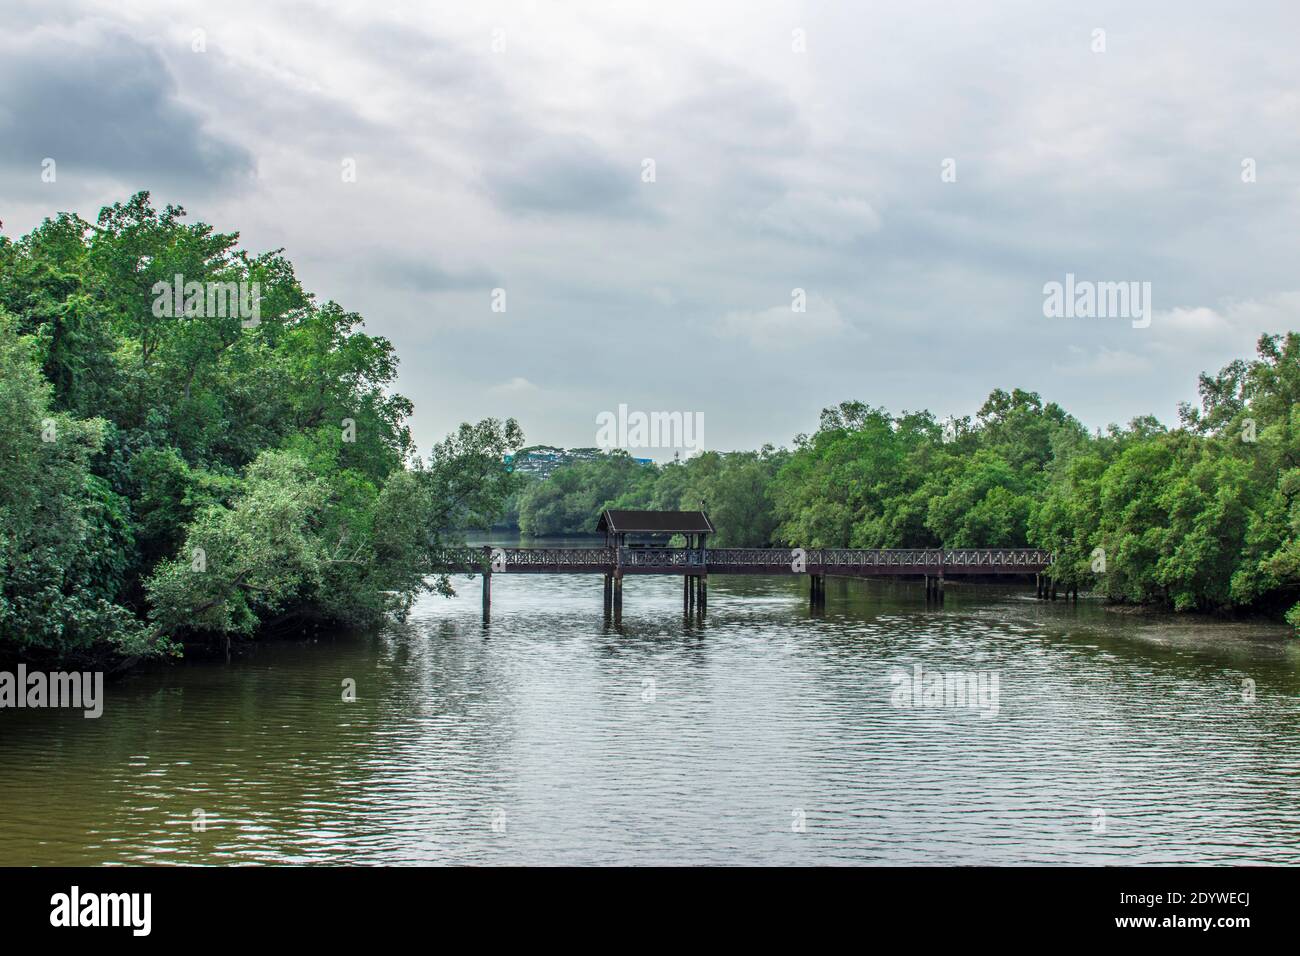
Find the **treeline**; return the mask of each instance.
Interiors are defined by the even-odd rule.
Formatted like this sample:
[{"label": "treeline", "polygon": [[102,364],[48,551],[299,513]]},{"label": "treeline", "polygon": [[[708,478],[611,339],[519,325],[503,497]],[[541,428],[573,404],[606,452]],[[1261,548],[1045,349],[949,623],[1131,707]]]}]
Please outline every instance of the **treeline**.
[{"label": "treeline", "polygon": [[537,536],[592,534],[599,514],[606,508],[677,510],[698,509],[704,501],[719,533],[710,540],[719,547],[761,546],[771,541],[776,518],[768,493],[773,477],[789,454],[765,446],[760,452],[706,453],[664,467],[640,463],[623,451],[558,468],[547,480],[528,479],[507,504],[506,520],[524,534]]},{"label": "treeline", "polygon": [[[179,206],[157,211],[143,193],[101,211],[96,224],[63,213],[16,242],[0,238],[0,658],[124,661],[177,651],[182,641],[243,636],[305,617],[370,625],[387,613],[403,614],[420,591],[447,588],[430,563],[439,528],[491,522],[513,484],[501,460],[523,442],[514,421],[466,425],[420,460],[405,422],[412,405],[390,389],[398,363],[390,342],[361,332],[361,316],[307,294],[280,251],[254,256],[238,248],[238,235],[187,222]],[[212,306],[200,296],[182,309],[158,308],[159,291],[176,279],[260,289],[257,316]]]},{"label": "treeline", "polygon": [[683,463],[646,467],[621,454],[559,469],[546,481],[529,483],[512,501],[513,520],[526,535],[589,533],[601,508],[697,508],[703,499],[718,529],[717,546],[902,547],[1047,547],[1058,557],[1050,573],[1063,583],[1099,591],[1113,600],[1203,611],[1291,606],[1286,618],[1300,628],[1300,413],[1300,334],[1261,337],[1256,360],[1233,362],[1215,376],[1200,376],[1200,407],[1183,406],[1179,428],[1169,430],[1150,416],[1091,434],[1074,417],[1031,392],[995,390],[974,417],[941,422],[928,412],[894,414],[854,401],[824,411],[816,433],[795,437],[792,450],[699,455]]},{"label": "treeline", "polygon": [[[465,425],[421,460],[406,425],[411,403],[391,391],[398,360],[389,341],[363,332],[361,317],[306,293],[281,252],[248,255],[233,234],[188,221],[178,206],[156,210],[145,193],[104,209],[94,224],[64,213],[17,241],[0,238],[0,660],[55,658],[119,662],[177,651],[182,642],[243,636],[308,618],[360,625],[405,612],[420,592],[448,590],[432,556],[442,527],[489,527],[505,506],[520,531],[534,535],[589,533],[602,507],[694,509],[704,502],[719,530],[717,546],[1044,546],[1057,553],[1053,576],[1121,600],[1208,611],[1289,606],[1288,620],[1300,627],[1300,417],[1300,335],[1264,336],[1256,358],[1201,377],[1199,408],[1185,407],[1172,431],[1148,416],[1092,435],[1063,410],[1031,393],[995,391],[974,417],[953,422],[850,403],[824,411],[816,433],[795,437],[792,448],[698,455],[680,463],[646,466],[621,453],[559,469],[547,480],[520,484],[502,465],[524,442],[514,421]],[[229,310],[159,309],[158,294],[179,276],[190,282],[259,289],[256,321]]]}]

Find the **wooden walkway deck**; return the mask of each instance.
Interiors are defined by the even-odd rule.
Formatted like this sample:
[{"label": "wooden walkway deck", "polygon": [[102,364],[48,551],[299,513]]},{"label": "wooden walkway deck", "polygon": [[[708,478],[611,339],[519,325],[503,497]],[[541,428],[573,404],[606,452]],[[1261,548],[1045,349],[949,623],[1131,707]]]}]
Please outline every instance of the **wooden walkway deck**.
[{"label": "wooden walkway deck", "polygon": [[815,607],[825,604],[825,576],[866,577],[920,577],[925,579],[927,600],[943,601],[945,578],[982,575],[1035,576],[1038,597],[1048,596],[1042,574],[1052,563],[1052,553],[1042,549],[756,549],[639,547],[505,548],[487,546],[479,548],[447,548],[435,555],[435,569],[447,573],[482,574],[484,620],[490,616],[492,574],[598,574],[604,576],[605,614],[621,621],[623,580],[627,575],[681,575],[684,579],[684,610],[704,612],[707,605],[707,580],[710,575],[796,575],[810,578],[810,604]]},{"label": "wooden walkway deck", "polygon": [[1051,563],[1051,553],[1041,549],[759,549],[598,547],[565,548],[467,548],[445,549],[439,554],[438,567],[450,573],[480,573],[615,574],[821,574],[841,576],[979,575],[996,574],[1030,575],[1043,572]]}]

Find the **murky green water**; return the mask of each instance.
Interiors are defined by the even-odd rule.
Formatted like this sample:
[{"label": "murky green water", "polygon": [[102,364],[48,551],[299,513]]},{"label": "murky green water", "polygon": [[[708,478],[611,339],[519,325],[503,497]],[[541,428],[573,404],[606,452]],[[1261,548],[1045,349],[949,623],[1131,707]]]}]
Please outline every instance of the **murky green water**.
[{"label": "murky green water", "polygon": [[[239,660],[165,667],[110,685],[102,720],[62,712],[0,711],[0,864],[243,863],[1296,863],[1300,860],[1300,646],[1277,628],[1184,621],[1165,623],[1107,613],[1094,604],[1038,603],[1027,588],[950,588],[944,610],[926,609],[919,584],[830,580],[825,614],[810,616],[805,583],[788,578],[711,578],[708,622],[684,623],[678,579],[630,578],[622,630],[603,624],[599,577],[496,576],[492,625],[481,625],[477,582],[454,600],[428,599],[407,624],[378,633],[266,644]],[[919,666],[923,674],[960,672],[998,682],[997,706],[901,706],[895,677]],[[358,700],[342,700],[347,679],[356,681]]]}]

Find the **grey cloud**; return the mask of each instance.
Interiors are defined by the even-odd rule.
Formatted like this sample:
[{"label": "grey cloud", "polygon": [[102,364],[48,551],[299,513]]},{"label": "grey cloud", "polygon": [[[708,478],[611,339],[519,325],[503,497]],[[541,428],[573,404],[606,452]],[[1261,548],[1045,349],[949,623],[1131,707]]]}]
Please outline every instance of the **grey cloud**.
[{"label": "grey cloud", "polygon": [[386,256],[368,266],[367,275],[393,284],[397,288],[428,292],[445,291],[482,290],[485,296],[490,289],[501,284],[502,280],[491,272],[480,268],[455,269],[446,267],[433,260],[401,254],[392,256]]},{"label": "grey cloud", "polygon": [[43,28],[21,35],[10,34],[0,42],[0,165],[38,170],[43,157],[55,159],[61,182],[76,176],[109,177],[128,189],[143,186],[181,186],[202,194],[251,174],[256,164],[245,147],[212,130],[194,109],[180,100],[176,83],[158,52],[118,27],[95,21],[83,21],[71,30]]},{"label": "grey cloud", "polygon": [[585,137],[556,135],[542,138],[524,148],[512,159],[492,166],[484,179],[494,200],[509,212],[593,215],[627,215],[637,212],[636,191],[640,187],[641,159],[620,163],[611,158],[596,144]]},{"label": "grey cloud", "polygon": [[[1102,0],[1083,21],[1067,2],[955,5],[929,0],[864,12],[850,5],[805,4],[808,54],[790,53],[791,5],[718,4],[655,8],[652,24],[620,5],[593,5],[575,22],[554,11],[526,16],[512,0],[482,0],[450,18],[416,4],[396,15],[379,5],[275,4],[230,0],[217,8],[179,0],[167,23],[203,22],[209,32],[205,57],[148,33],[151,6],[118,0],[122,25],[0,36],[0,165],[20,146],[33,181],[51,149],[91,146],[96,169],[152,189],[169,170],[181,182],[167,195],[223,229],[241,229],[250,248],[285,247],[313,290],[357,309],[398,347],[422,445],[469,417],[518,413],[536,441],[589,444],[594,412],[617,402],[708,411],[711,445],[750,446],[814,427],[818,408],[845,398],[964,415],[994,387],[1031,387],[1097,425],[1153,410],[1168,419],[1179,399],[1195,398],[1195,374],[1247,353],[1254,333],[1300,323],[1296,290],[1300,83],[1290,46],[1300,7],[1261,0],[1246,18],[1229,8],[1190,15],[1170,0],[1142,7]],[[1157,314],[1153,327],[1044,320],[1041,287],[1068,271],[1093,280],[1152,280]],[[1,212],[10,235],[63,206],[52,189]],[[112,182],[77,206],[84,215],[129,193]],[[829,305],[791,323],[791,288]],[[258,144],[259,181],[250,194],[236,180],[252,162],[239,144]],[[1110,28],[1109,53],[1088,51],[1093,20]],[[338,157],[358,157],[359,182],[339,184]],[[489,312],[491,287],[509,287],[509,313]],[[526,396],[495,386],[517,379],[545,386]],[[1259,183],[1241,183],[1240,160],[1258,159]],[[25,24],[58,8],[23,0]],[[495,26],[510,34],[508,54],[488,50]],[[657,160],[657,183],[640,182],[641,158]],[[940,182],[940,162],[955,157],[958,182]],[[606,361],[574,367],[598,340]],[[212,201],[191,203],[195,191],[219,179]],[[34,130],[66,144],[37,150]],[[222,122],[214,131],[187,102]]]},{"label": "grey cloud", "polygon": [[805,152],[811,147],[811,132],[805,118],[787,93],[770,81],[733,67],[706,62],[694,64],[691,73],[693,91],[678,101],[662,118],[665,126],[695,145],[758,157],[787,156]]}]

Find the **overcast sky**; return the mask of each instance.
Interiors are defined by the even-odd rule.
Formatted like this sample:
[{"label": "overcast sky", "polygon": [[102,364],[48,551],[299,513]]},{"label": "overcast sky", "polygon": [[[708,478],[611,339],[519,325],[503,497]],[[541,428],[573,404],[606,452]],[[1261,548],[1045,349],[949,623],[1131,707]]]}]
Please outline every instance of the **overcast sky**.
[{"label": "overcast sky", "polygon": [[[402,359],[400,390],[415,401],[414,430],[423,450],[462,420],[515,415],[531,441],[590,446],[602,410],[703,412],[705,446],[722,450],[783,443],[815,426],[819,409],[846,399],[943,415],[973,413],[993,387],[1034,389],[1095,427],[1149,412],[1172,424],[1178,400],[1195,398],[1196,373],[1251,354],[1258,334],[1300,326],[1300,2],[1154,2],[597,2],[325,3],[0,0],[0,221],[14,238],[61,209],[93,219],[100,206],[146,188],[260,251],[283,246],[309,290],[366,316],[368,331],[392,338]],[[1044,318],[1044,285],[1070,274],[1093,281],[1150,281],[1155,311],[1147,329],[1121,318]],[[43,158],[57,160],[57,181],[41,182]],[[492,312],[492,289],[506,289],[506,312]],[[792,311],[792,289],[805,290],[807,312]],[[356,182],[343,182],[343,160],[355,160]]]}]

